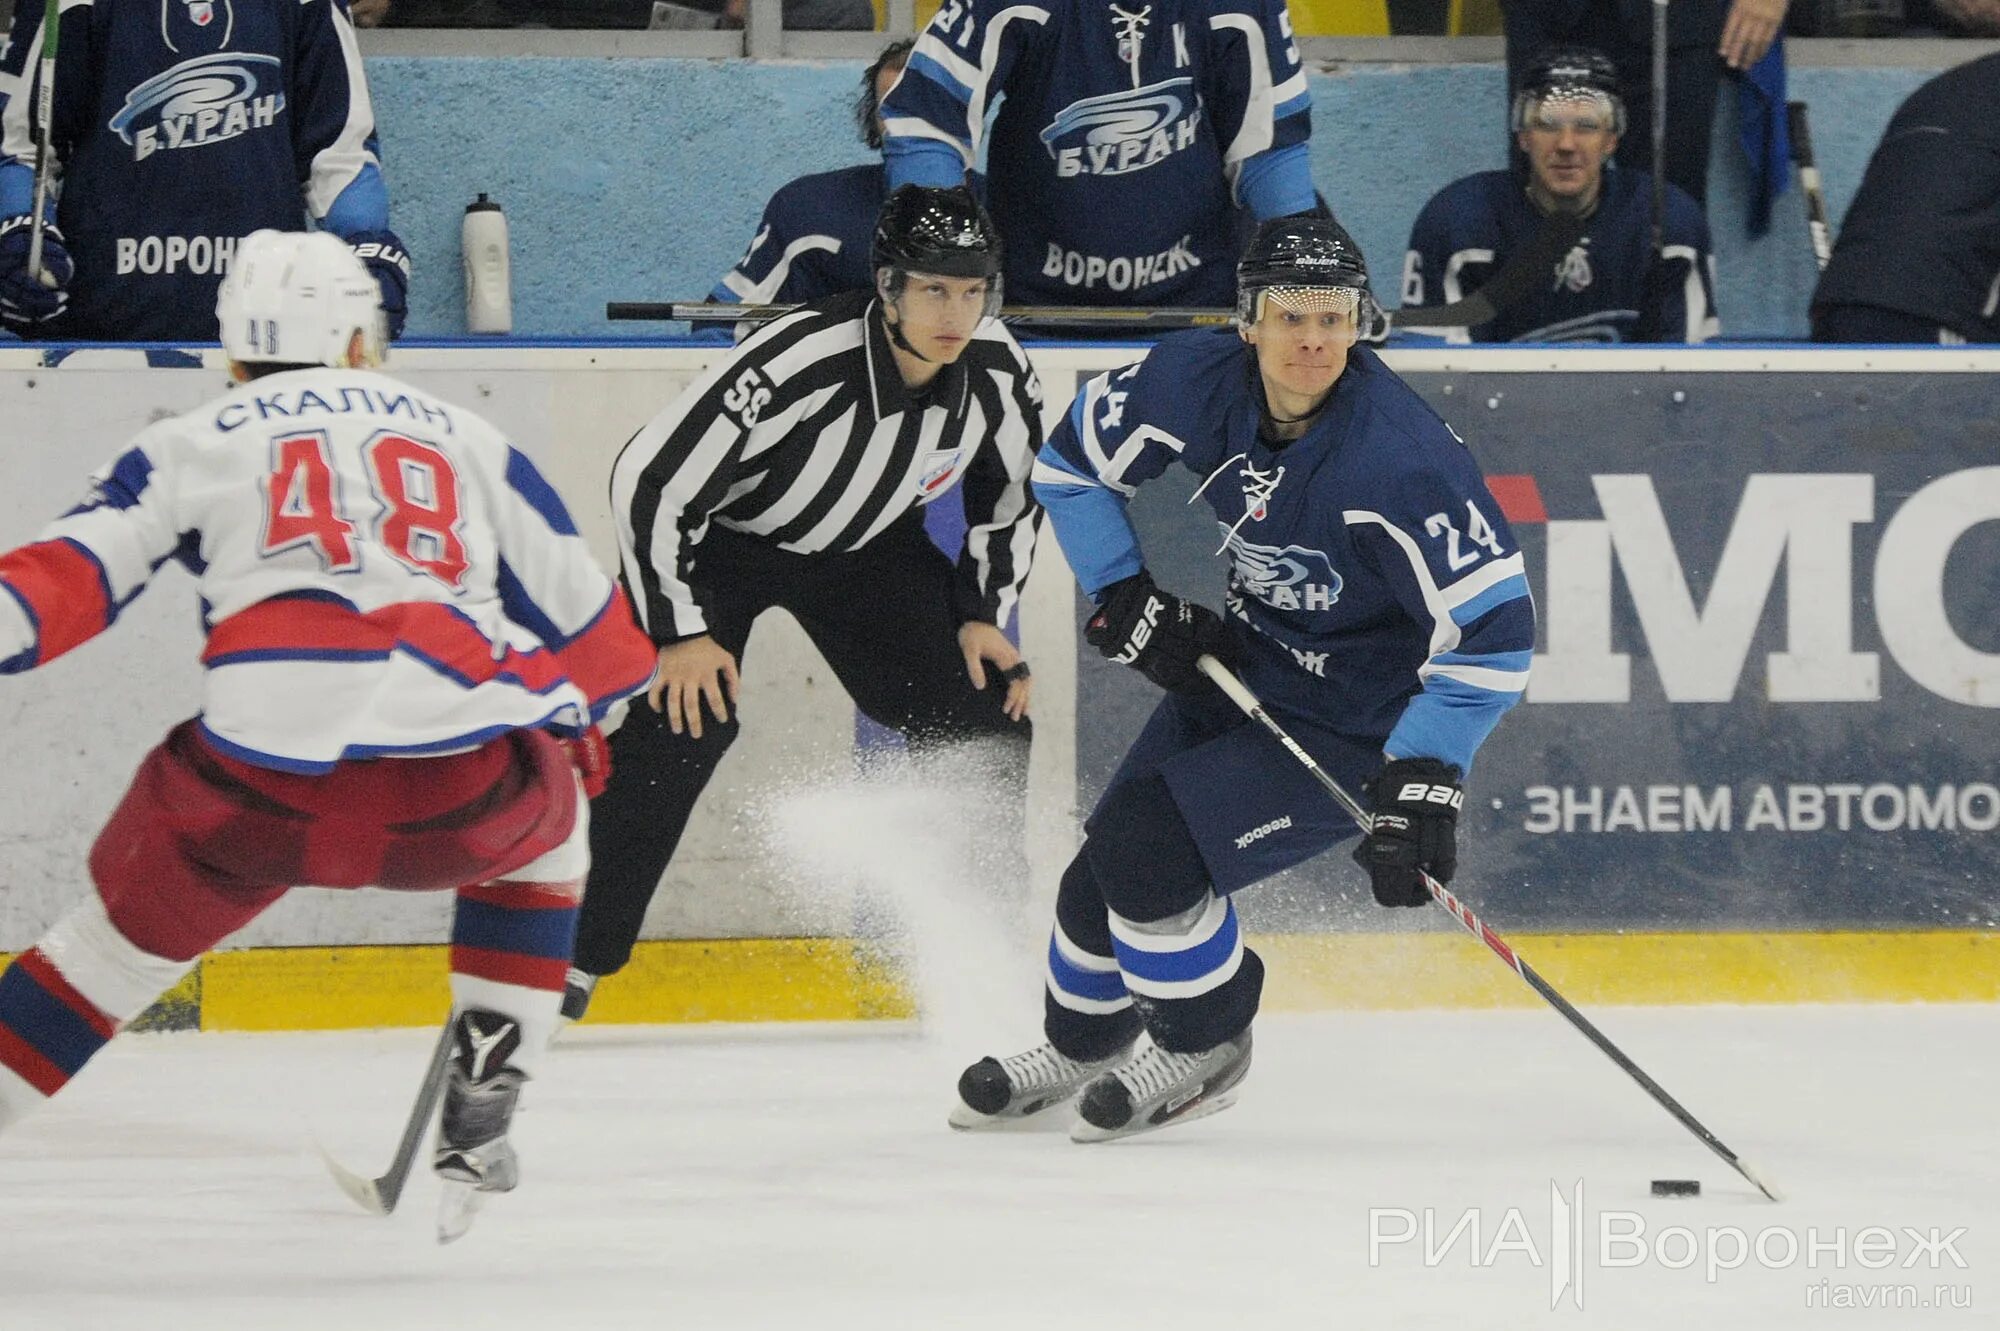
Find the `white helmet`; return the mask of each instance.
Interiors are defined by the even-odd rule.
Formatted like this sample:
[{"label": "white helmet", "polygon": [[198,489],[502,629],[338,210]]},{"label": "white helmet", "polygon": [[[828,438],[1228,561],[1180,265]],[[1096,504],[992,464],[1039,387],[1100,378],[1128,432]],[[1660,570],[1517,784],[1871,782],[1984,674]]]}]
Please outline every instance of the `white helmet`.
[{"label": "white helmet", "polygon": [[347,366],[349,345],[356,331],[362,335],[363,365],[381,364],[387,340],[379,285],[346,243],[329,233],[258,230],[238,242],[218,296],[217,313],[222,343],[232,362]]}]

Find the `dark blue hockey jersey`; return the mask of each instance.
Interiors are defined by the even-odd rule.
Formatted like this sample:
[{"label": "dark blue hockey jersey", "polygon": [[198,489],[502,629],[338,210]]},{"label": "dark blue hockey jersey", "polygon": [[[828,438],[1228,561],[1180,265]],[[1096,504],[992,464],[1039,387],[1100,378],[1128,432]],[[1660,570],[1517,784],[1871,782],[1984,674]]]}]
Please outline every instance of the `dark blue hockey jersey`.
[{"label": "dark blue hockey jersey", "polygon": [[1533,609],[1521,554],[1474,461],[1454,432],[1368,348],[1355,347],[1323,413],[1303,438],[1275,446],[1260,437],[1253,351],[1231,330],[1201,330],[1166,336],[1139,364],[1089,380],[1039,455],[1033,479],[1063,550],[1084,589],[1092,594],[1142,568],[1143,555],[1125,507],[1129,494],[1177,461],[1198,476],[1232,566],[1225,600],[1245,650],[1244,680],[1273,708],[1357,737],[1380,740],[1391,757],[1433,756],[1469,769],[1476,749],[1525,687],[1534,635]]},{"label": "dark blue hockey jersey", "polygon": [[[954,185],[985,151],[990,208],[1007,244],[1005,278],[1010,302],[1070,305],[1233,305],[1238,203],[1261,219],[1311,209],[1315,203],[1307,157],[1311,100],[1283,0],[1052,0],[1036,5],[1005,0],[945,0],[883,105],[889,184]],[[987,111],[999,101],[987,143]]]},{"label": "dark blue hockey jersey", "polygon": [[[729,303],[805,303],[846,292],[873,288],[869,257],[875,225],[888,191],[885,167],[878,162],[798,177],[778,189],[766,204],[757,230],[741,260],[714,286],[709,299]],[[970,184],[983,198],[984,180],[975,174]]]},{"label": "dark blue hockey jersey", "polygon": [[[61,170],[57,220],[76,265],[67,312],[37,331],[47,337],[123,340],[214,340],[216,292],[237,238],[259,228],[303,230],[308,214],[344,238],[388,228],[388,204],[362,63],[343,0],[63,0],[53,138]],[[0,68],[0,217],[27,214],[32,205],[34,95],[43,6],[19,3]]]},{"label": "dark blue hockey jersey", "polygon": [[[1458,342],[1703,342],[1720,332],[1714,304],[1714,263],[1707,221],[1700,207],[1678,187],[1668,184],[1662,264],[1654,271],[1649,177],[1606,165],[1599,205],[1583,236],[1532,295],[1478,328],[1448,330],[1447,340]],[[1402,302],[1405,306],[1450,303],[1480,289],[1513,254],[1526,247],[1544,222],[1519,177],[1504,170],[1469,175],[1441,189],[1426,205],[1414,225],[1405,262]]]},{"label": "dark blue hockey jersey", "polygon": [[870,289],[872,283],[868,259],[875,224],[887,191],[885,167],[880,162],[798,177],[778,189],[767,203],[752,241],[737,265],[716,284],[710,299],[733,303],[803,303],[847,291]]}]

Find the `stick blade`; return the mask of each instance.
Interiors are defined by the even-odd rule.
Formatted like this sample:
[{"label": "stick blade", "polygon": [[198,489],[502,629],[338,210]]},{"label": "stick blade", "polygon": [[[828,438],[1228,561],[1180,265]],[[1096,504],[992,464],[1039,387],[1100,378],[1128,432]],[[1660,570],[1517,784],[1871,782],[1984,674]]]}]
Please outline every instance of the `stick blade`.
[{"label": "stick blade", "polygon": [[1768,1177],[1762,1174],[1741,1158],[1735,1158],[1731,1162],[1741,1175],[1750,1182],[1772,1202],[1781,1204],[1785,1199],[1784,1194]]},{"label": "stick blade", "polygon": [[386,1217],[392,1213],[398,1200],[399,1190],[385,1194],[383,1185],[388,1179],[369,1179],[354,1172],[343,1165],[316,1139],[314,1145],[334,1182],[363,1210],[375,1215]]}]

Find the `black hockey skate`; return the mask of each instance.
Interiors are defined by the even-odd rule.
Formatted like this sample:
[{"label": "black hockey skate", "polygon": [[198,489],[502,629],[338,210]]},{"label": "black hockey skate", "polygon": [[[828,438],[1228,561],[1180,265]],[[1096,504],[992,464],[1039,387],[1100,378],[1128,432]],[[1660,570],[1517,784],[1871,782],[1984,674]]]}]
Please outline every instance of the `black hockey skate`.
[{"label": "black hockey skate", "polygon": [[1210,1050],[1193,1054],[1172,1053],[1147,1041],[1134,1058],[1094,1079],[1083,1091],[1079,1104],[1079,1118],[1070,1135],[1077,1142],[1099,1142],[1127,1136],[1217,1113],[1234,1102],[1236,1088],[1247,1072],[1251,1058],[1251,1035],[1247,1028],[1241,1035]]},{"label": "black hockey skate", "polygon": [[512,1191],[519,1181],[518,1161],[506,1134],[526,1075],[509,1061],[521,1041],[520,1027],[512,1018],[484,1009],[469,1009],[457,1014],[453,1024],[453,1042],[433,1168],[446,1185],[439,1212],[438,1233],[440,1242],[449,1242],[465,1234],[484,1195]]},{"label": "black hockey skate", "polygon": [[565,1023],[573,1023],[581,1020],[587,1012],[599,977],[571,966],[567,971],[560,1009],[560,1018]]},{"label": "black hockey skate", "polygon": [[1084,1062],[1068,1058],[1046,1042],[1036,1048],[1004,1059],[984,1058],[966,1069],[957,1083],[959,1100],[948,1117],[952,1128],[964,1130],[993,1127],[1014,1122],[1069,1102],[1096,1076],[1117,1065],[1130,1055],[1130,1045],[1100,1061]]}]

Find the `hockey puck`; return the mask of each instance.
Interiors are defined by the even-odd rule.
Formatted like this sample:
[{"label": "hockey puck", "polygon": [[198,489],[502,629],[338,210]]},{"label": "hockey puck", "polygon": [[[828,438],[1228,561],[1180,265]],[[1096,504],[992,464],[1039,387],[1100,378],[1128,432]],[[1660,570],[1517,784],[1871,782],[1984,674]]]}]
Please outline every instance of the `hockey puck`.
[{"label": "hockey puck", "polygon": [[1670,1179],[1656,1179],[1651,1182],[1651,1194],[1656,1197],[1694,1197],[1700,1195],[1701,1186],[1698,1180]]}]

